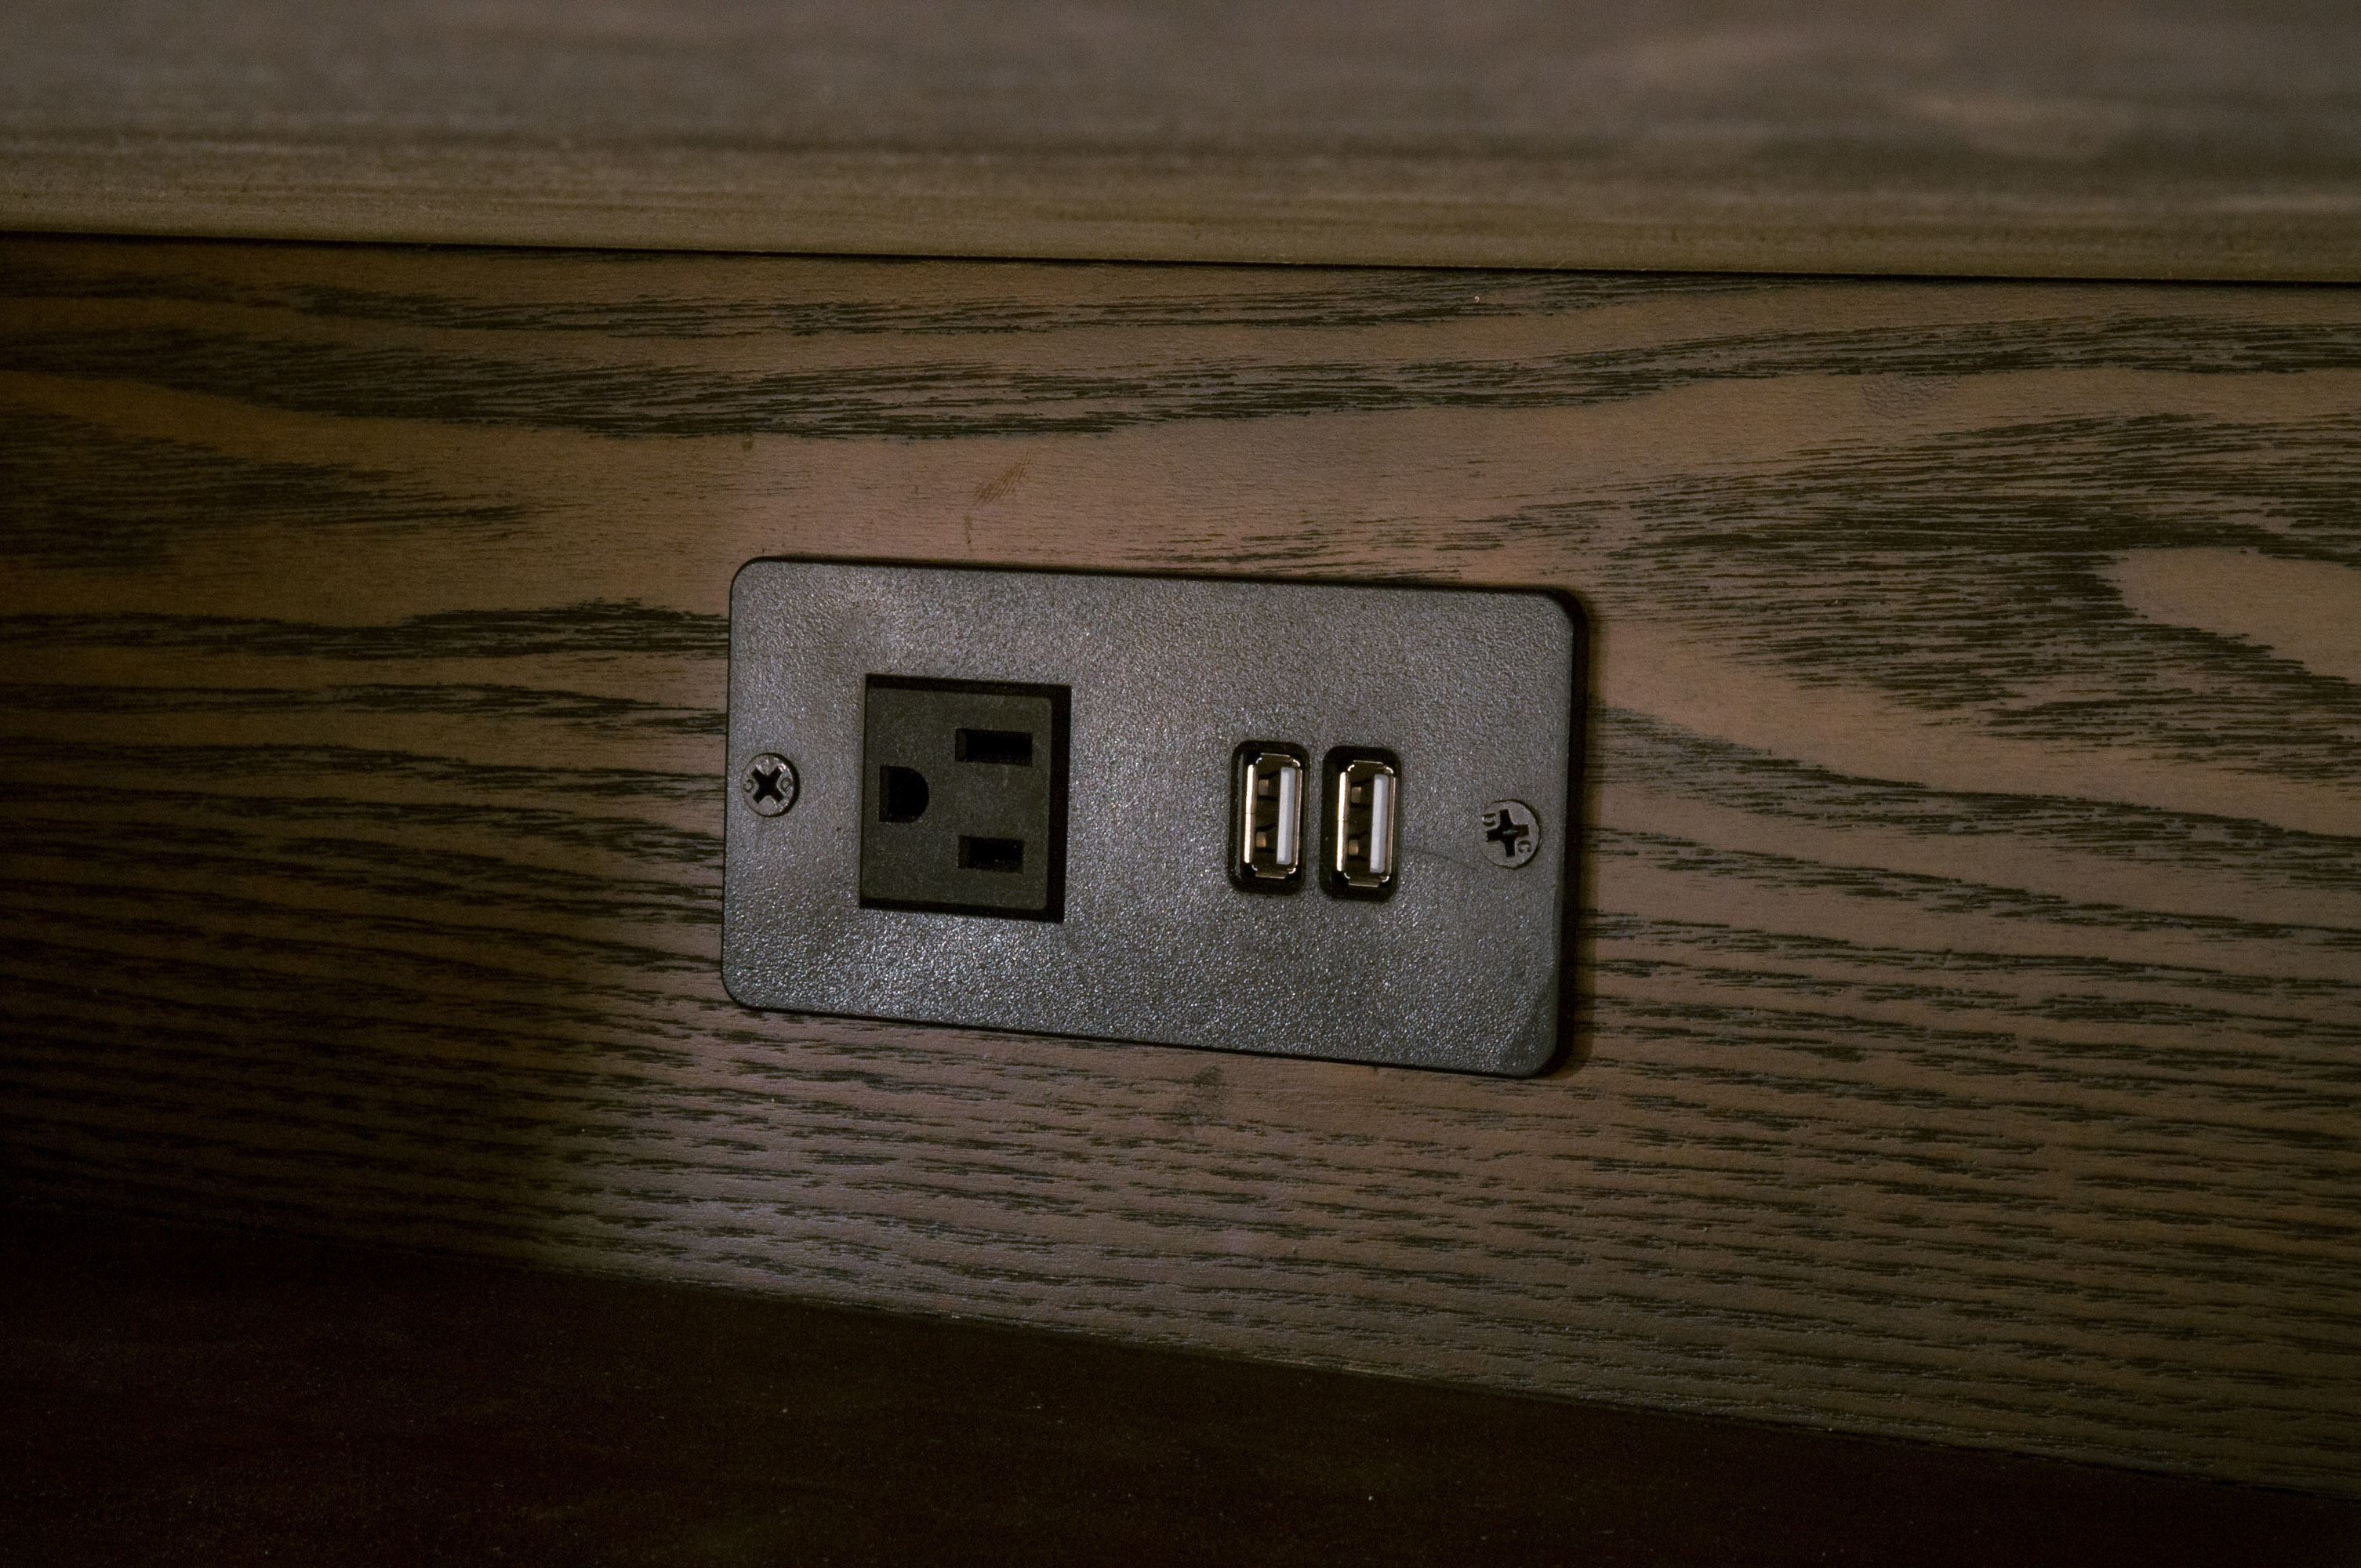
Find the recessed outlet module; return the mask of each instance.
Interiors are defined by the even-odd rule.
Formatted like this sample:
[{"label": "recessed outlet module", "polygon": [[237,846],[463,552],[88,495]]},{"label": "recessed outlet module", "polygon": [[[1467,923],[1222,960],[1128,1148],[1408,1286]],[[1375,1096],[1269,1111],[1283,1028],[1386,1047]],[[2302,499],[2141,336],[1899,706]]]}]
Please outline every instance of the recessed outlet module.
[{"label": "recessed outlet module", "polygon": [[761,560],[742,567],[733,587],[723,966],[730,994],[752,1007],[1515,1075],[1543,1070],[1566,1047],[1579,793],[1573,776],[1585,632],[1573,602],[1550,593]]}]

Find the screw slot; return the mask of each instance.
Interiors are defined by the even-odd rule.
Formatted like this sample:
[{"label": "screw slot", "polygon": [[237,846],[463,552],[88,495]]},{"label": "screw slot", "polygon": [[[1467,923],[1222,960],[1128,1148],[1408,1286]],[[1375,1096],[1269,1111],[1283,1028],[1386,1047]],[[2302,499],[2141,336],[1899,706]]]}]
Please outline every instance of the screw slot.
[{"label": "screw slot", "polygon": [[1506,868],[1521,867],[1533,860],[1540,847],[1541,832],[1538,816],[1528,805],[1517,800],[1506,799],[1492,802],[1482,811],[1482,847],[1487,859],[1493,864]]},{"label": "screw slot", "polygon": [[782,815],[795,805],[800,784],[794,765],[783,757],[768,752],[757,755],[750,764],[743,779],[743,790],[753,811],[767,817]]}]

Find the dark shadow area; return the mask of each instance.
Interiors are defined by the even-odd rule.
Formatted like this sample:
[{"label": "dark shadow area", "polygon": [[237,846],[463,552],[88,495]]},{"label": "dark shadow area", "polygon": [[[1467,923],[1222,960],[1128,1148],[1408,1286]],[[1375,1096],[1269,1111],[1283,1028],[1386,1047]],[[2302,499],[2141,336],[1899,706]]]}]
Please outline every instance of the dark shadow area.
[{"label": "dark shadow area", "polygon": [[2325,1564],[2361,1562],[2361,1504],[2028,1459],[1474,1392],[422,1255],[51,1214],[8,1213],[0,1224],[1,1508],[15,1563],[862,1563],[1821,1564]]}]

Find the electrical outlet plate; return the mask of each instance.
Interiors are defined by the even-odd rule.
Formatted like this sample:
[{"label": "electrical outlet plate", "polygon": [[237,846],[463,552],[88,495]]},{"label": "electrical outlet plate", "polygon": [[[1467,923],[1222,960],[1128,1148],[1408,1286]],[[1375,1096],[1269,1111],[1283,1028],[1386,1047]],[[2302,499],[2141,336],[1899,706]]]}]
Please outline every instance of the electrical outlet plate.
[{"label": "electrical outlet plate", "polygon": [[[1566,1046],[1577,800],[1573,773],[1584,637],[1576,608],[1551,593],[759,560],[741,569],[732,590],[724,979],[732,997],[753,1007],[1515,1075],[1543,1070]],[[1265,880],[1240,863],[1245,762],[1266,755],[1265,780],[1286,771],[1281,754],[1300,759],[1300,875]],[[1392,858],[1372,877],[1367,836],[1371,801],[1392,816]],[[782,798],[768,757],[793,766]]]}]

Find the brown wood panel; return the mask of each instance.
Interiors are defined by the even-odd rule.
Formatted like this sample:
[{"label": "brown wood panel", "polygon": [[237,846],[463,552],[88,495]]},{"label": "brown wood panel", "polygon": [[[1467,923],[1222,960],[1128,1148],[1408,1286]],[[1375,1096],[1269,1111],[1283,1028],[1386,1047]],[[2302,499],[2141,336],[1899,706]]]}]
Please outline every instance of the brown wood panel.
[{"label": "brown wood panel", "polygon": [[1912,0],[1201,0],[1148,5],[1083,0],[606,0],[595,6],[544,0],[22,0],[0,15],[0,228],[246,237],[1146,259],[2361,281],[2361,27],[2350,7],[2311,0],[1995,0],[1937,5]]},{"label": "brown wood panel", "polygon": [[[0,247],[7,1039],[0,1102],[12,1181],[54,1198],[1403,1375],[2360,1493],[2361,1040],[2361,295],[2348,291],[976,264],[20,240]],[[716,978],[726,588],[737,564],[766,552],[1568,586],[1597,624],[1585,1047],[1566,1071],[1532,1082],[759,1014],[730,1003]]]},{"label": "brown wood panel", "polygon": [[16,1561],[63,1565],[482,1561],[536,1563],[862,1564],[1552,1564],[1861,1568],[2329,1568],[2361,1556],[2361,1503],[2026,1458],[1252,1364],[1083,1340],[365,1248],[0,1211],[0,1495]]}]

